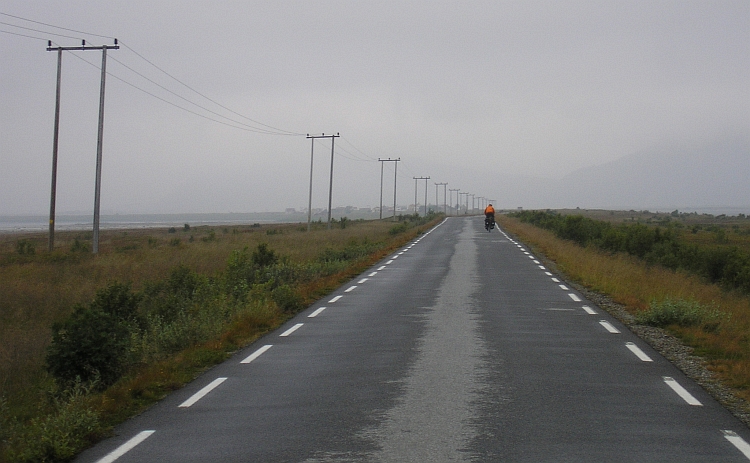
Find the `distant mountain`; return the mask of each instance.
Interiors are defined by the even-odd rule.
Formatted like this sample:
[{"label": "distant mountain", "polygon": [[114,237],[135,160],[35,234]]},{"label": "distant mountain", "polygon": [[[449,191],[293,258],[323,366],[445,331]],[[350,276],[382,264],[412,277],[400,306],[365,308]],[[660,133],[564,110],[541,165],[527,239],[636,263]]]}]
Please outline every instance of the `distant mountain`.
[{"label": "distant mountain", "polygon": [[606,164],[580,169],[564,177],[560,188],[568,198],[582,207],[629,209],[736,207],[750,206],[750,144],[742,141],[732,141],[709,146],[672,148],[650,152],[643,152],[627,156]]},{"label": "distant mountain", "polygon": [[579,169],[559,180],[507,178],[503,181],[508,200],[517,202],[517,206],[529,208],[585,208],[653,210],[728,208],[743,208],[750,212],[750,143],[746,140],[734,140],[727,142],[704,146],[673,147],[628,155],[608,163]]}]

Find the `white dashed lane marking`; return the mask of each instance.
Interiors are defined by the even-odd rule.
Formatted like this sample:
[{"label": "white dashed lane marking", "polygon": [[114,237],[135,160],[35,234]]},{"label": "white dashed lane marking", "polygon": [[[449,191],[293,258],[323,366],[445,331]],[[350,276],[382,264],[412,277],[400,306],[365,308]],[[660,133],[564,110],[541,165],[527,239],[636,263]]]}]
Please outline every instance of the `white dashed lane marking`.
[{"label": "white dashed lane marking", "polygon": [[352,291],[358,287],[356,285],[352,285],[354,286],[351,286],[344,291],[346,293],[348,293]]},{"label": "white dashed lane marking", "polygon": [[282,337],[286,337],[288,336],[297,330],[304,325],[303,323],[299,323],[290,328],[280,335],[278,336]]},{"label": "white dashed lane marking", "polygon": [[613,334],[618,334],[621,332],[616,328],[609,322],[605,320],[602,320],[598,323],[602,326],[609,332]]},{"label": "white dashed lane marking", "polygon": [[742,438],[733,431],[729,430],[722,430],[724,437],[738,449],[746,458],[750,459],[750,445]]},{"label": "white dashed lane marking", "polygon": [[308,314],[308,318],[314,318],[326,309],[326,307],[321,307],[317,309],[314,312],[309,315]]},{"label": "white dashed lane marking", "polygon": [[663,377],[664,382],[684,400],[690,405],[695,406],[702,406],[702,403],[695,398],[675,380],[671,377]]},{"label": "white dashed lane marking", "polygon": [[327,302],[331,303],[334,303],[341,299],[343,296],[341,295],[339,295],[332,298],[332,299]]},{"label": "white dashed lane marking", "polygon": [[568,294],[571,299],[576,302],[580,302],[581,300],[578,296],[572,293],[570,293]]},{"label": "white dashed lane marking", "polygon": [[583,305],[585,306],[582,307],[584,311],[585,311],[590,315],[596,315],[597,313],[595,310],[588,306]]},{"label": "white dashed lane marking", "polygon": [[239,363],[246,364],[250,363],[256,359],[265,352],[273,346],[271,345],[264,345],[264,346],[260,348],[243,360]]},{"label": "white dashed lane marking", "polygon": [[147,431],[142,431],[135,436],[95,463],[111,463],[115,461],[126,453],[131,450],[153,434],[156,432],[153,430],[145,430]]},{"label": "white dashed lane marking", "polygon": [[226,381],[227,377],[221,377],[216,379],[200,390],[183,403],[178,406],[181,408],[185,408],[190,407],[197,402],[206,395],[225,381]]},{"label": "white dashed lane marking", "polygon": [[653,362],[653,360],[638,347],[638,346],[631,342],[627,342],[626,347],[638,357],[641,361],[648,362]]}]

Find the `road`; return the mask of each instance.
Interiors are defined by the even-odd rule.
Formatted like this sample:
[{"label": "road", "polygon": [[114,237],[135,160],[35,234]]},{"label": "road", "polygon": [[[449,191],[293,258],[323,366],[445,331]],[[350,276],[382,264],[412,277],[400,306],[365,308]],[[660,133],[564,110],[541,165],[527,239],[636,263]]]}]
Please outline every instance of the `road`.
[{"label": "road", "polygon": [[481,217],[449,218],[268,335],[139,416],[118,427],[114,436],[80,455],[77,462],[442,462],[487,461],[521,462],[750,462],[750,430],[681,372],[615,320],[553,274],[530,251],[500,230],[486,233]]}]

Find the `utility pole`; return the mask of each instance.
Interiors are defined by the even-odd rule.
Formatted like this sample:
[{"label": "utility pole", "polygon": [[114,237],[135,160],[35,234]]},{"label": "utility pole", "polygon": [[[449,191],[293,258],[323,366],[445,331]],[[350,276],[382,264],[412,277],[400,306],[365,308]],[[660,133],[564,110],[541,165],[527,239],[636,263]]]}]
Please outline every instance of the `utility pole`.
[{"label": "utility pole", "polygon": [[[329,194],[328,215],[327,228],[331,229],[332,197],[334,150],[334,142],[335,138],[340,137],[339,133],[332,135],[325,135],[324,133],[319,136],[312,136],[308,134],[305,138],[312,139],[312,144],[314,147],[314,139],[319,138],[330,138],[332,143],[331,152],[331,166],[330,171]],[[313,155],[312,148],[311,147],[311,160],[309,197],[308,220],[308,232],[311,227],[311,208],[312,186]]]},{"label": "utility pole", "polygon": [[[379,157],[378,161],[381,162],[381,173],[380,196],[380,220],[384,216],[382,215],[383,203],[383,170],[384,162],[394,162],[397,168],[397,162],[399,162],[401,158],[395,159],[390,158],[386,159],[380,159]],[[396,200],[396,179],[394,176],[394,218],[395,220]]]},{"label": "utility pole", "polygon": [[[452,198],[452,194],[454,191],[458,192],[461,190],[459,189],[449,189],[450,193],[451,191],[450,199],[451,207],[453,207]],[[457,195],[456,212],[456,216],[458,213],[458,198],[459,193],[456,193]]]},{"label": "utility pole", "polygon": [[52,47],[52,42],[48,41],[47,51],[58,51],[58,57],[56,101],[54,134],[53,139],[53,158],[50,207],[49,240],[49,250],[52,251],[54,247],[54,232],[58,151],[61,69],[62,51],[73,51],[102,50],[102,64],[101,69],[99,113],[97,147],[95,191],[92,246],[92,252],[97,255],[99,244],[99,227],[102,153],[103,145],[104,105],[107,49],[119,49],[118,40],[114,38],[114,45],[92,46],[87,46],[84,39],[80,47]]},{"label": "utility pole", "polygon": [[[426,177],[413,177],[414,180],[415,178],[415,203],[414,208],[415,214],[418,214],[417,203],[417,185],[419,180],[428,180],[431,178],[428,176]],[[426,217],[427,213],[427,181],[425,184],[425,210],[424,214]]]},{"label": "utility pole", "polygon": [[[470,193],[466,192],[461,192],[463,193],[457,193],[460,195],[465,195],[466,199],[466,206],[465,215],[468,211],[468,197]],[[460,204],[460,198],[459,200],[459,206]]]},{"label": "utility pole", "polygon": [[472,214],[474,213],[476,209],[475,204],[475,194],[471,194],[472,198]]},{"label": "utility pole", "polygon": [[[442,182],[444,183],[436,183],[436,186],[441,185],[444,187],[444,215],[448,216],[447,215],[447,205],[446,198],[447,196],[446,191],[448,183],[446,182]],[[436,191],[436,208],[438,204],[437,193],[437,189]]]}]

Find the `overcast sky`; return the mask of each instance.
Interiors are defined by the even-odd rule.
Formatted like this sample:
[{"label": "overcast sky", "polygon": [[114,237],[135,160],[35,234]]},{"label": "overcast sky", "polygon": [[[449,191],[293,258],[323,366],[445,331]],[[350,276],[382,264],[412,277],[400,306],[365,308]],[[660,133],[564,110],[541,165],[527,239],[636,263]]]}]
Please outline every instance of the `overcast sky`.
[{"label": "overcast sky", "polygon": [[[511,177],[559,180],[577,170],[614,161],[629,155],[662,152],[670,146],[724,146],[728,139],[745,154],[750,154],[750,3],[746,1],[367,1],[68,1],[3,0],[0,14],[0,214],[47,214],[49,207],[57,53],[46,51],[47,38],[57,46],[102,45],[120,41],[121,49],[108,51],[103,160],[102,212],[257,212],[307,207],[311,143],[304,134],[336,133],[333,205],[377,206],[379,202],[381,158],[402,158],[398,166],[398,204],[413,203],[415,176],[429,176],[429,197],[434,198],[436,181],[504,204],[502,187]],[[91,211],[93,207],[101,51],[63,53],[57,211]],[[327,208],[330,140],[315,142],[313,207]],[[393,163],[386,163],[384,203],[392,203]],[[750,198],[728,198],[725,205],[750,204]],[[514,202],[524,203],[524,191],[515,191]],[[722,152],[714,151],[715,162],[721,163]]]}]

